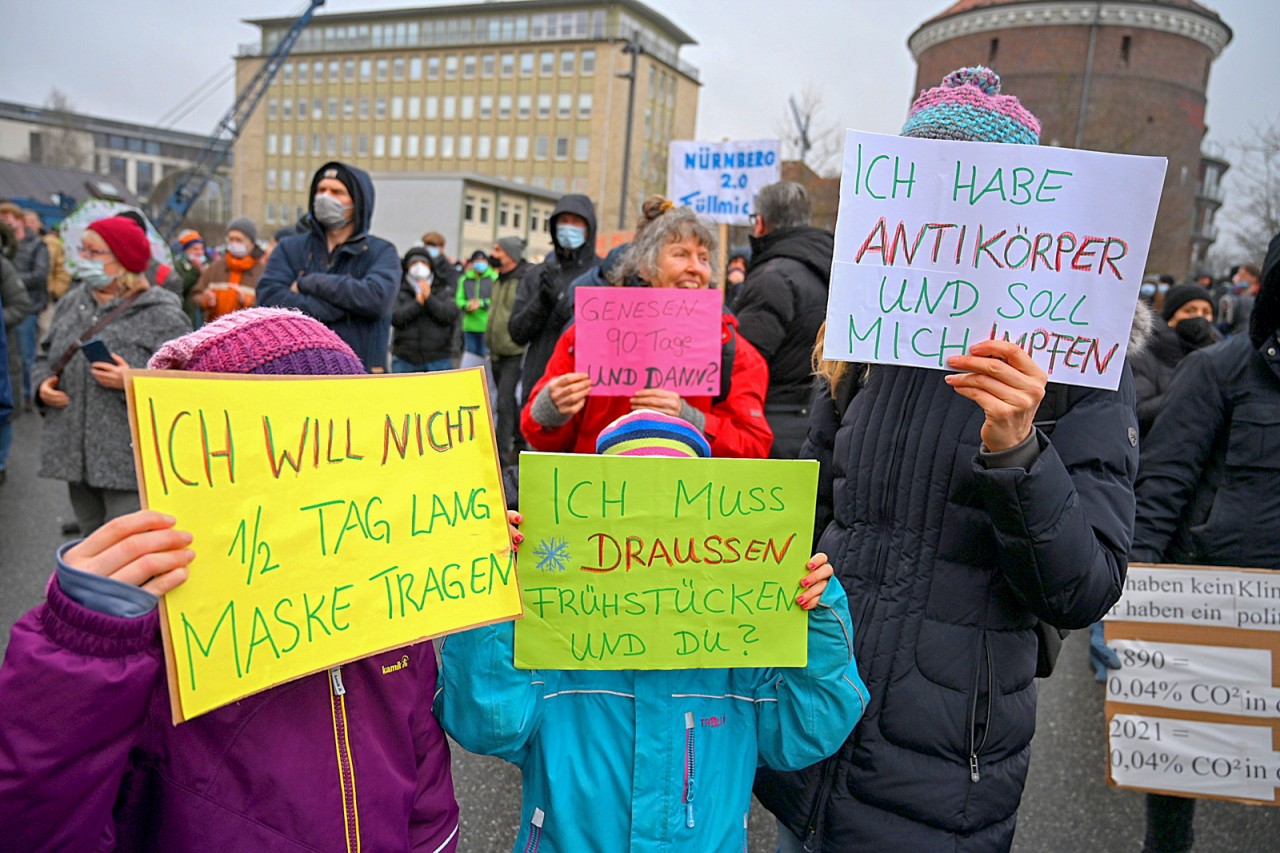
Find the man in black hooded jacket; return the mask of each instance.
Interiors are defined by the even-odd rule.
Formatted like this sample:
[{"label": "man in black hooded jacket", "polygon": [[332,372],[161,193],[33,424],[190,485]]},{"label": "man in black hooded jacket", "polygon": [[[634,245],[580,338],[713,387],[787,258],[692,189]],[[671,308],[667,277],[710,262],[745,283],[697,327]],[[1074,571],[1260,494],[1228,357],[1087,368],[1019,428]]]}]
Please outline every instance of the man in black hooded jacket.
[{"label": "man in black hooded jacket", "polygon": [[522,279],[517,292],[508,328],[511,339],[517,344],[526,346],[521,375],[522,388],[520,406],[524,406],[533,387],[542,376],[561,333],[573,317],[573,304],[568,285],[576,278],[601,262],[595,250],[596,219],[593,202],[586,195],[570,194],[562,197],[546,223],[555,249],[543,262],[531,268]]},{"label": "man in black hooded jacket", "polygon": [[810,354],[825,316],[834,243],[832,233],[810,226],[810,200],[802,184],[783,181],[764,187],[756,196],[750,267],[735,299],[735,308],[741,333],[764,355],[770,374],[765,413],[775,437],[770,457],[784,459],[797,458],[808,428],[810,402],[814,391]]}]

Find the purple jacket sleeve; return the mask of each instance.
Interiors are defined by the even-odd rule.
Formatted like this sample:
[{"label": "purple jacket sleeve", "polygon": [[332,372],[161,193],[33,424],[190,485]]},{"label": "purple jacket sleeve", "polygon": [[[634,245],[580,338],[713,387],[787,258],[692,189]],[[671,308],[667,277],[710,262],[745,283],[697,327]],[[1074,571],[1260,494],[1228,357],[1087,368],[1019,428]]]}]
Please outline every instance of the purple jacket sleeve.
[{"label": "purple jacket sleeve", "polygon": [[137,618],[112,617],[90,611],[68,598],[55,581],[48,586],[48,601],[26,614],[13,628],[0,675],[0,826],[4,826],[4,846],[28,851],[97,849],[112,835],[112,809],[134,745],[163,671],[156,612]]}]

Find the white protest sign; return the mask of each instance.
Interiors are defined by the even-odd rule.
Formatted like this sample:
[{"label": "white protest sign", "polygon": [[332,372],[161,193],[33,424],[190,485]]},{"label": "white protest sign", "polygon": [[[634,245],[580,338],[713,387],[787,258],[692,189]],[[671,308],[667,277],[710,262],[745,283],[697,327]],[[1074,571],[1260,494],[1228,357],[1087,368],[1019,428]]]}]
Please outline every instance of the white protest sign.
[{"label": "white protest sign", "polygon": [[1173,568],[1130,565],[1123,595],[1104,618],[1110,621],[1169,623],[1232,628],[1280,630],[1280,573],[1184,567]]},{"label": "white protest sign", "polygon": [[1274,717],[1280,715],[1280,689],[1272,687],[1272,656],[1269,650],[1129,640],[1113,640],[1107,644],[1121,658],[1121,669],[1109,671],[1107,681],[1107,699],[1114,702],[1243,716]]},{"label": "white protest sign", "polygon": [[714,222],[732,225],[749,225],[756,193],[762,188],[779,180],[780,170],[779,141],[775,140],[726,141],[724,142],[672,141],[669,147],[668,189],[667,196],[679,205],[688,207]]},{"label": "white protest sign", "polygon": [[1267,726],[1251,726],[1115,713],[1109,724],[1109,755],[1112,780],[1119,786],[1269,802],[1275,800],[1277,782],[1280,778],[1280,755],[1272,750],[1272,729]]},{"label": "white protest sign", "polygon": [[826,359],[945,368],[946,359],[989,337],[1018,342],[1056,382],[1115,390],[1118,384],[1167,164],[1166,159],[1034,146],[916,139],[847,131],[824,351]]}]

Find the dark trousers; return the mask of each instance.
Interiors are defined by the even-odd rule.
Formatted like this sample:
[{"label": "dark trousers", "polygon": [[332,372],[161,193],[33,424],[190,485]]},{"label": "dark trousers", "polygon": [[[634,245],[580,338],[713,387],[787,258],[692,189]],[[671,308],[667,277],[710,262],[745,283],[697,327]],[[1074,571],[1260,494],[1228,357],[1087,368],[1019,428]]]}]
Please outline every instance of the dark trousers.
[{"label": "dark trousers", "polygon": [[503,465],[513,464],[519,448],[516,444],[518,433],[518,423],[519,411],[516,398],[516,388],[520,379],[522,355],[514,356],[491,356],[491,365],[496,387],[495,414],[496,419],[495,430],[498,452]]},{"label": "dark trousers", "polygon": [[1153,794],[1148,794],[1146,801],[1146,831],[1143,853],[1181,853],[1192,850],[1194,838],[1193,824],[1195,800],[1190,798]]}]

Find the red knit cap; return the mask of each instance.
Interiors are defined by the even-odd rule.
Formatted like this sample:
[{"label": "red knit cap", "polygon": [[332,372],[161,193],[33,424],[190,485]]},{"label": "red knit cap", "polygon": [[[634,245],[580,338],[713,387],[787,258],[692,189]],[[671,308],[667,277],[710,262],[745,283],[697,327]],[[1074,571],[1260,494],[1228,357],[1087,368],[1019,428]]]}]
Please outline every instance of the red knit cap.
[{"label": "red knit cap", "polygon": [[134,273],[140,273],[146,270],[151,258],[151,248],[149,240],[142,228],[132,219],[122,216],[114,216],[92,222],[87,228],[101,236],[116,259],[127,270]]}]

